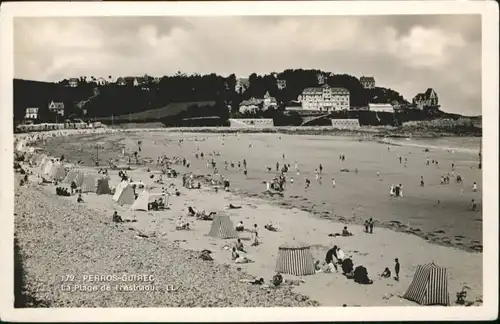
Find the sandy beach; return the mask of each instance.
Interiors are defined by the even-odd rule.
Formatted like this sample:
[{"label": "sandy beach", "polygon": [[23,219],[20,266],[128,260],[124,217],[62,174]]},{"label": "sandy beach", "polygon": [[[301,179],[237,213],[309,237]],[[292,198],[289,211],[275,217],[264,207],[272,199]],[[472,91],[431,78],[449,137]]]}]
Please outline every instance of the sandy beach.
[{"label": "sandy beach", "polygon": [[[63,155],[72,162],[82,161],[91,172],[98,173],[91,160],[98,155],[103,165],[108,158],[120,156],[122,146],[129,155],[141,145],[140,157],[142,161],[154,160],[161,155],[186,157],[191,163],[189,170],[179,165],[173,167],[181,173],[191,171],[202,176],[213,172],[206,165],[207,159],[216,159],[218,170],[231,180],[231,192],[216,192],[204,183],[201,190],[189,190],[182,187],[181,178],[164,180],[179,189],[182,195],[169,197],[170,210],[155,212],[131,211],[129,206],[118,206],[109,195],[84,194],[84,201],[75,210],[50,223],[62,236],[40,236],[37,241],[56,246],[67,244],[74,233],[73,225],[96,230],[102,242],[117,240],[137,252],[163,243],[181,251],[211,250],[214,261],[229,273],[225,280],[229,286],[252,291],[251,285],[237,282],[242,274],[270,279],[274,273],[278,248],[283,242],[304,242],[310,245],[314,258],[323,261],[327,250],[334,245],[340,246],[356,265],[364,265],[374,282],[370,285],[359,285],[338,273],[309,275],[292,291],[310,298],[299,303],[312,306],[312,299],[323,306],[394,306],[415,304],[402,298],[410,283],[417,265],[433,262],[448,269],[450,299],[465,285],[470,287],[468,298],[478,305],[482,303],[482,255],[481,236],[482,215],[466,209],[472,198],[481,201],[481,173],[474,164],[477,160],[473,148],[456,149],[453,153],[436,146],[426,153],[420,146],[390,146],[373,142],[337,137],[252,134],[239,135],[162,133],[155,132],[84,135],[48,139],[42,148],[54,156]],[[193,220],[194,226],[191,231],[175,231],[178,215],[186,216],[188,206],[215,212],[224,210],[235,224],[241,220],[247,227],[259,224],[262,245],[249,248],[248,233],[241,235],[249,256],[255,263],[234,265],[231,261],[231,253],[223,247],[234,245],[234,240],[217,239],[207,236],[211,222]],[[57,197],[53,185],[39,187],[33,183],[27,188],[21,188],[16,199],[16,208],[20,208],[18,201],[37,194],[39,200],[50,199],[64,211],[76,206],[76,197]],[[265,185],[261,182],[273,178],[275,162],[291,164],[291,174],[295,179],[294,185],[288,184],[283,197],[264,195]],[[43,269],[27,278],[34,280],[51,266],[42,262],[44,257],[34,251],[33,240],[22,234],[18,239],[22,250],[31,257],[25,267],[27,274],[37,266]],[[146,169],[153,166],[144,163],[132,166],[128,174],[135,181],[143,181],[151,191],[161,190],[160,185],[153,184]],[[106,253],[87,255],[87,270],[107,274],[111,264]],[[450,172],[452,161],[464,179],[463,187],[453,182],[444,186],[439,183],[440,176]],[[400,281],[378,277],[385,267],[393,268],[394,258],[399,258],[401,265]],[[34,231],[33,214],[24,211],[24,215],[16,225],[16,232]],[[248,176],[236,167],[224,170],[224,161],[236,163],[244,158],[248,161]],[[125,219],[136,221],[120,227],[111,226],[111,215],[114,209]],[[389,185],[402,183],[404,187],[404,198],[389,197]],[[363,222],[370,217],[377,221],[373,235],[364,232]],[[345,225],[355,235],[348,237],[332,237],[328,234],[340,232]],[[315,181],[314,170],[321,163],[324,169],[322,185]],[[269,232],[262,227],[269,222],[278,225],[280,232]],[[151,301],[159,306],[178,305],[152,297]],[[276,306],[286,304],[269,298],[262,306]],[[426,155],[439,161],[438,165],[425,166]],[[119,183],[117,171],[110,171],[111,185]],[[137,269],[132,257],[121,267]],[[50,298],[60,305],[61,295],[50,292]],[[197,266],[184,265],[185,272],[199,271]],[[288,295],[280,298],[297,302],[303,298]],[[198,149],[206,155],[204,160],[194,158]],[[472,192],[472,181],[477,181],[479,192]],[[398,156],[409,159],[406,166],[398,161]],[[304,182],[307,177],[313,183],[305,190]],[[241,209],[227,209],[230,203],[241,206]],[[76,263],[80,258],[66,248]],[[339,161],[339,154],[346,154],[346,162]],[[420,187],[420,175],[425,178],[425,187]],[[142,233],[149,238],[136,238],[134,233]],[[150,267],[165,263],[148,261]],[[295,175],[295,160],[301,175]],[[194,262],[178,259],[175,264]],[[77,213],[79,221],[68,221]],[[336,187],[332,188],[331,177],[336,179]],[[256,305],[242,300],[242,306]],[[90,234],[84,244],[93,242]],[[348,168],[351,172],[340,172],[340,168]],[[122,156],[120,163],[127,163],[127,158]],[[203,267],[207,262],[196,260]],[[101,147],[98,152],[95,145],[99,143]],[[125,304],[133,305],[134,301],[130,300]],[[163,260],[159,254],[155,260]],[[209,155],[215,151],[221,154]]]}]

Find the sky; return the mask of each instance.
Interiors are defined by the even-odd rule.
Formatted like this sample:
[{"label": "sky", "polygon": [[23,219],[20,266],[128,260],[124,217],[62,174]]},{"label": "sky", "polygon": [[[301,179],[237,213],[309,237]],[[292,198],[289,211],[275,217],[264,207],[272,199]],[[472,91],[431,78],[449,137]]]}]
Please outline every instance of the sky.
[{"label": "sky", "polygon": [[58,81],[66,78],[83,76],[108,77],[149,75],[154,76],[172,75],[179,71],[186,73],[216,73],[226,76],[234,72],[238,77],[246,77],[252,73],[263,74],[282,71],[286,69],[312,68],[340,74],[346,73],[356,76],[374,76],[378,86],[393,88],[410,101],[418,93],[432,87],[438,94],[443,111],[470,115],[481,115],[481,19],[479,15],[388,15],[384,16],[255,16],[203,17],[48,17],[14,18],[14,77],[42,81]]}]

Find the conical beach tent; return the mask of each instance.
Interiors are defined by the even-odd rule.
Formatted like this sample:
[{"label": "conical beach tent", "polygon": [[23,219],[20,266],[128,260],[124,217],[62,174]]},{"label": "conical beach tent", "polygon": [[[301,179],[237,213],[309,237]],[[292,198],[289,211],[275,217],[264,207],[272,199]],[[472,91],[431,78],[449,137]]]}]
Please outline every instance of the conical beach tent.
[{"label": "conical beach tent", "polygon": [[[127,182],[122,182],[117,186],[115,194],[113,197],[113,201],[114,200],[120,205],[129,204],[127,205],[132,205],[135,201],[135,196],[134,191],[131,185]],[[115,199],[116,196],[116,201]]]},{"label": "conical beach tent", "polygon": [[66,176],[63,181],[63,183],[70,184],[74,181],[76,183],[77,187],[80,187],[82,185],[85,174],[81,169],[71,169]]},{"label": "conical beach tent", "polygon": [[221,238],[225,239],[230,238],[237,238],[238,236],[235,229],[230,217],[221,211],[214,218],[212,222],[210,230],[208,234],[209,236]]},{"label": "conical beach tent", "polygon": [[293,275],[300,276],[315,274],[315,270],[313,258],[312,254],[311,254],[309,245],[303,244],[295,241],[291,244],[285,243],[279,247],[277,260],[276,265],[276,272]]},{"label": "conical beach tent", "polygon": [[446,306],[450,305],[449,295],[447,281],[447,269],[438,266],[433,263],[425,265],[419,265],[408,289],[403,298],[419,303],[421,305],[441,305]]},{"label": "conical beach tent", "polygon": [[112,201],[118,201],[119,198],[124,188],[125,189],[129,184],[129,182],[127,181],[122,181],[116,186],[115,191],[115,192],[112,199],[114,200]]},{"label": "conical beach tent", "polygon": [[61,163],[54,163],[50,169],[49,172],[48,176],[52,179],[58,181],[60,181],[64,179],[66,175],[66,171],[64,167]]}]

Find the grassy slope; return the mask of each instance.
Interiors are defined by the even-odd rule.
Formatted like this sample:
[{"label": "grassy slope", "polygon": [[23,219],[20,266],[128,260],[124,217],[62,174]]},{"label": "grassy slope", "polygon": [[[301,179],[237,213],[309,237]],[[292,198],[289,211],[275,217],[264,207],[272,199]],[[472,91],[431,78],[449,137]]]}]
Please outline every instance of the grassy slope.
[{"label": "grassy slope", "polygon": [[[186,110],[189,106],[194,105],[202,106],[207,105],[212,105],[216,102],[210,101],[206,101],[204,102],[192,102],[172,103],[164,107],[145,111],[141,112],[117,116],[113,117],[115,121],[124,120],[136,121],[137,120],[158,120],[167,117],[176,115]],[[111,121],[111,117],[103,117],[99,120],[106,121]]]}]

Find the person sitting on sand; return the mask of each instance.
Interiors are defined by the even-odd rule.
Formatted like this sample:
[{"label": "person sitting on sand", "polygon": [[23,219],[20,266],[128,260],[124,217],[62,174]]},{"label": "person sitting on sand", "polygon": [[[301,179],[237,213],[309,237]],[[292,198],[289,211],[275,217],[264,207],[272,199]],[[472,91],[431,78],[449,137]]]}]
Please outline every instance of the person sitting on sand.
[{"label": "person sitting on sand", "polygon": [[272,281],[272,282],[274,286],[278,286],[282,284],[283,283],[283,279],[282,275],[278,272],[273,276]]},{"label": "person sitting on sand", "polygon": [[240,238],[238,238],[236,243],[235,247],[237,251],[243,252],[247,253],[246,252],[244,249],[243,243],[242,243]]},{"label": "person sitting on sand", "polygon": [[350,236],[354,235],[352,233],[348,231],[347,226],[345,226],[342,231],[342,236],[346,237],[348,236]]},{"label": "person sitting on sand", "polygon": [[179,215],[176,227],[176,230],[189,230],[189,223],[185,222],[184,221],[181,215],[180,217]]},{"label": "person sitting on sand", "polygon": [[368,277],[368,273],[365,267],[363,266],[359,266],[357,267],[356,267],[353,274],[354,276],[354,280],[356,283],[363,284],[373,284],[373,281]]},{"label": "person sitting on sand", "polygon": [[232,252],[232,260],[236,263],[248,263],[252,262],[251,260],[244,256],[241,256],[237,253],[236,248],[237,247],[233,247]]},{"label": "person sitting on sand", "polygon": [[82,198],[81,194],[79,194],[77,200],[78,203],[83,203],[84,202]]},{"label": "person sitting on sand", "polygon": [[318,273],[322,272],[323,271],[320,264],[320,260],[316,260],[314,264],[315,272]]},{"label": "person sitting on sand", "polygon": [[241,221],[236,225],[235,230],[239,232],[245,231],[244,230],[244,226],[242,221]]},{"label": "person sitting on sand", "polygon": [[352,274],[353,268],[353,264],[352,260],[348,258],[348,259],[343,260],[342,265],[342,270],[344,275],[349,276]]},{"label": "person sitting on sand", "polygon": [[389,268],[387,266],[384,271],[380,276],[384,278],[390,278],[391,276],[391,272]]},{"label": "person sitting on sand", "polygon": [[194,216],[196,215],[196,211],[190,206],[188,208],[188,216]]},{"label": "person sitting on sand", "polygon": [[336,257],[339,263],[342,263],[345,257],[344,251],[339,248],[337,248],[336,253]]},{"label": "person sitting on sand", "polygon": [[269,223],[264,226],[264,228],[270,231],[277,232],[278,230],[278,228],[274,226],[270,221]]},{"label": "person sitting on sand", "polygon": [[175,194],[176,196],[180,196],[181,195],[180,191],[176,188],[175,190]]},{"label": "person sitting on sand", "polygon": [[117,211],[114,211],[114,213],[112,217],[112,221],[116,223],[123,223],[123,218],[122,220],[121,216],[118,215]]},{"label": "person sitting on sand", "polygon": [[71,182],[71,195],[73,195],[75,190],[76,190],[77,187],[76,182],[72,181]]}]

